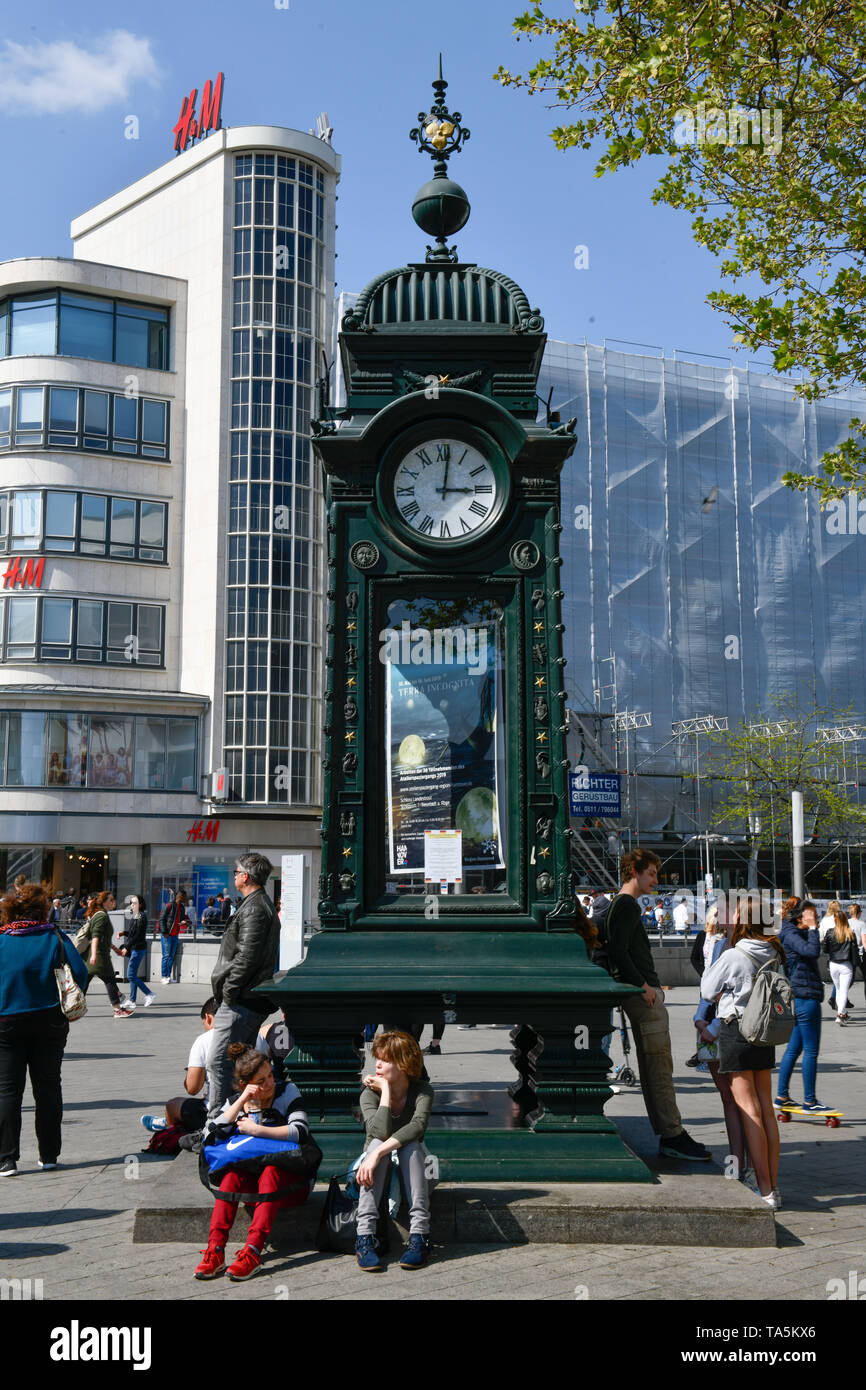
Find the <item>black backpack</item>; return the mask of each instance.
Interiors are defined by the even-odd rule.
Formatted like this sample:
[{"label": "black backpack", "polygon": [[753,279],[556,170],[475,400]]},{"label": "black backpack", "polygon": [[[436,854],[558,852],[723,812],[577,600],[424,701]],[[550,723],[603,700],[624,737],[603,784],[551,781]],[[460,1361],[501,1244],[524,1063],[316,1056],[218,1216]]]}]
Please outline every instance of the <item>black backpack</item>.
[{"label": "black backpack", "polygon": [[599,944],[589,954],[592,963],[598,965],[609,974],[611,974],[607,946],[607,938],[606,927],[612,903],[609,899],[607,903],[600,912],[594,906],[592,918],[590,920],[592,926],[598,934]]}]

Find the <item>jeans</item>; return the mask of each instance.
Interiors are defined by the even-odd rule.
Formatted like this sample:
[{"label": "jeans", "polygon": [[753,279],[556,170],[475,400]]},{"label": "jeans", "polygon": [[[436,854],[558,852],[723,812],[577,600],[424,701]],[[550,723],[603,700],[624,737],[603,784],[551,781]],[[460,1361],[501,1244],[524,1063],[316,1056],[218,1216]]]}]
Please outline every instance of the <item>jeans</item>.
[{"label": "jeans", "polygon": [[786,1051],[780,1063],[778,1093],[780,1097],[787,1097],[793,1069],[802,1051],[803,1055],[802,1067],[805,1104],[814,1103],[816,1099],[817,1062],[821,1030],[821,1000],[795,998],[796,1024]]},{"label": "jeans", "polygon": [[214,1119],[222,1109],[227,1098],[233,1089],[233,1062],[228,1056],[228,1047],[234,1042],[242,1042],[252,1046],[264,1016],[240,1005],[229,1005],[223,1002],[219,1006],[214,1019],[207,1071],[208,1079],[208,1116]]},{"label": "jeans", "polygon": [[[412,1141],[396,1150],[402,1184],[409,1204],[410,1234],[428,1234],[430,1226],[430,1202],[427,1172],[427,1151],[422,1143]],[[377,1165],[374,1171],[374,1179],[372,1188],[361,1188],[357,1212],[357,1235],[376,1235],[379,1205],[384,1191],[386,1180],[390,1182],[392,1159],[387,1155]],[[371,1152],[380,1146],[382,1141],[372,1139],[364,1152]]]},{"label": "jeans", "polygon": [[129,998],[131,1002],[135,1002],[138,988],[148,997],[153,993],[140,977],[139,970],[146,955],[145,948],[130,952],[128,968]]},{"label": "jeans", "polygon": [[662,1139],[672,1139],[683,1132],[682,1120],[677,1106],[673,1082],[673,1066],[668,1015],[662,991],[658,987],[654,1004],[649,1006],[641,995],[634,995],[623,1001],[623,1007],[632,1027],[644,1101],[652,1128]]},{"label": "jeans", "polygon": [[172,973],[173,966],[179,943],[179,935],[173,936],[164,936],[161,938],[162,946],[162,976],[163,980],[170,978]]},{"label": "jeans", "polygon": [[47,1009],[0,1017],[0,1161],[10,1159],[17,1162],[20,1156],[20,1138],[22,1119],[22,1103],[28,1069],[35,1103],[35,1126],[40,1159],[46,1162],[56,1161],[60,1153],[62,1112],[61,1067],[69,1026],[58,1005]]}]

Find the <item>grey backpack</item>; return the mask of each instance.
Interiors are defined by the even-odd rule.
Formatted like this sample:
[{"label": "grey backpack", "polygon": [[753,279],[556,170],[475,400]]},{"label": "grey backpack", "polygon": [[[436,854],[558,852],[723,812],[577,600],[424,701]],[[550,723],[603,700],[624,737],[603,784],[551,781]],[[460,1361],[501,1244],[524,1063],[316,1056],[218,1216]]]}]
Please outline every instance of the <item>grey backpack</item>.
[{"label": "grey backpack", "polygon": [[793,990],[777,961],[769,961],[754,972],[752,991],[739,1024],[742,1037],[751,1045],[773,1047],[786,1044],[790,1040],[796,1021]]}]

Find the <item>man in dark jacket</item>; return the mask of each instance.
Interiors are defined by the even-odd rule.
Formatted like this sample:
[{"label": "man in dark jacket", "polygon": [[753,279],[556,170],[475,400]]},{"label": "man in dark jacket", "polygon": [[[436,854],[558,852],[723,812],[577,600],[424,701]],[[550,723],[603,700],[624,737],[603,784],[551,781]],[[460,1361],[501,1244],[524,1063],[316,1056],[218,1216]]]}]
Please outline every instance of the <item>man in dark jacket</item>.
[{"label": "man in dark jacket", "polygon": [[654,963],[638,900],[655,889],[661,860],[653,852],[635,849],[621,857],[622,887],[608,909],[600,935],[607,954],[609,971],[616,981],[638,987],[642,993],[630,995],[622,1002],[634,1035],[644,1102],[652,1128],[659,1137],[659,1152],[663,1156],[679,1160],[708,1162],[713,1157],[707,1148],[692,1139],[684,1129],[675,1098],[669,1024],[664,997]]},{"label": "man in dark jacket", "polygon": [[267,857],[251,852],[238,858],[234,883],[242,899],[241,905],[224,932],[212,981],[213,994],[217,1005],[208,1064],[210,1117],[218,1114],[232,1090],[232,1066],[227,1049],[234,1042],[253,1043],[263,1019],[271,1010],[271,1004],[251,992],[256,986],[271,979],[276,971],[279,953],[279,916],[264,887],[273,868]]}]

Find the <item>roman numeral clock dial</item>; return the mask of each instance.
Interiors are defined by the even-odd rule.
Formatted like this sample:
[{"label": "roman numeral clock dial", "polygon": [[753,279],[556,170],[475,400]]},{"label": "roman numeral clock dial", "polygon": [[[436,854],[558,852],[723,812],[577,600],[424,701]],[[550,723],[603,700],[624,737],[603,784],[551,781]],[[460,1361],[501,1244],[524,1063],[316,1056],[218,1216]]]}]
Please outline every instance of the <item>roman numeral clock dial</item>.
[{"label": "roman numeral clock dial", "polygon": [[394,501],[401,520],[410,530],[430,540],[452,541],[466,538],[481,529],[492,513],[497,499],[496,477],[489,461],[477,447],[456,439],[435,439],[418,446],[406,453],[396,468],[393,483]]}]

